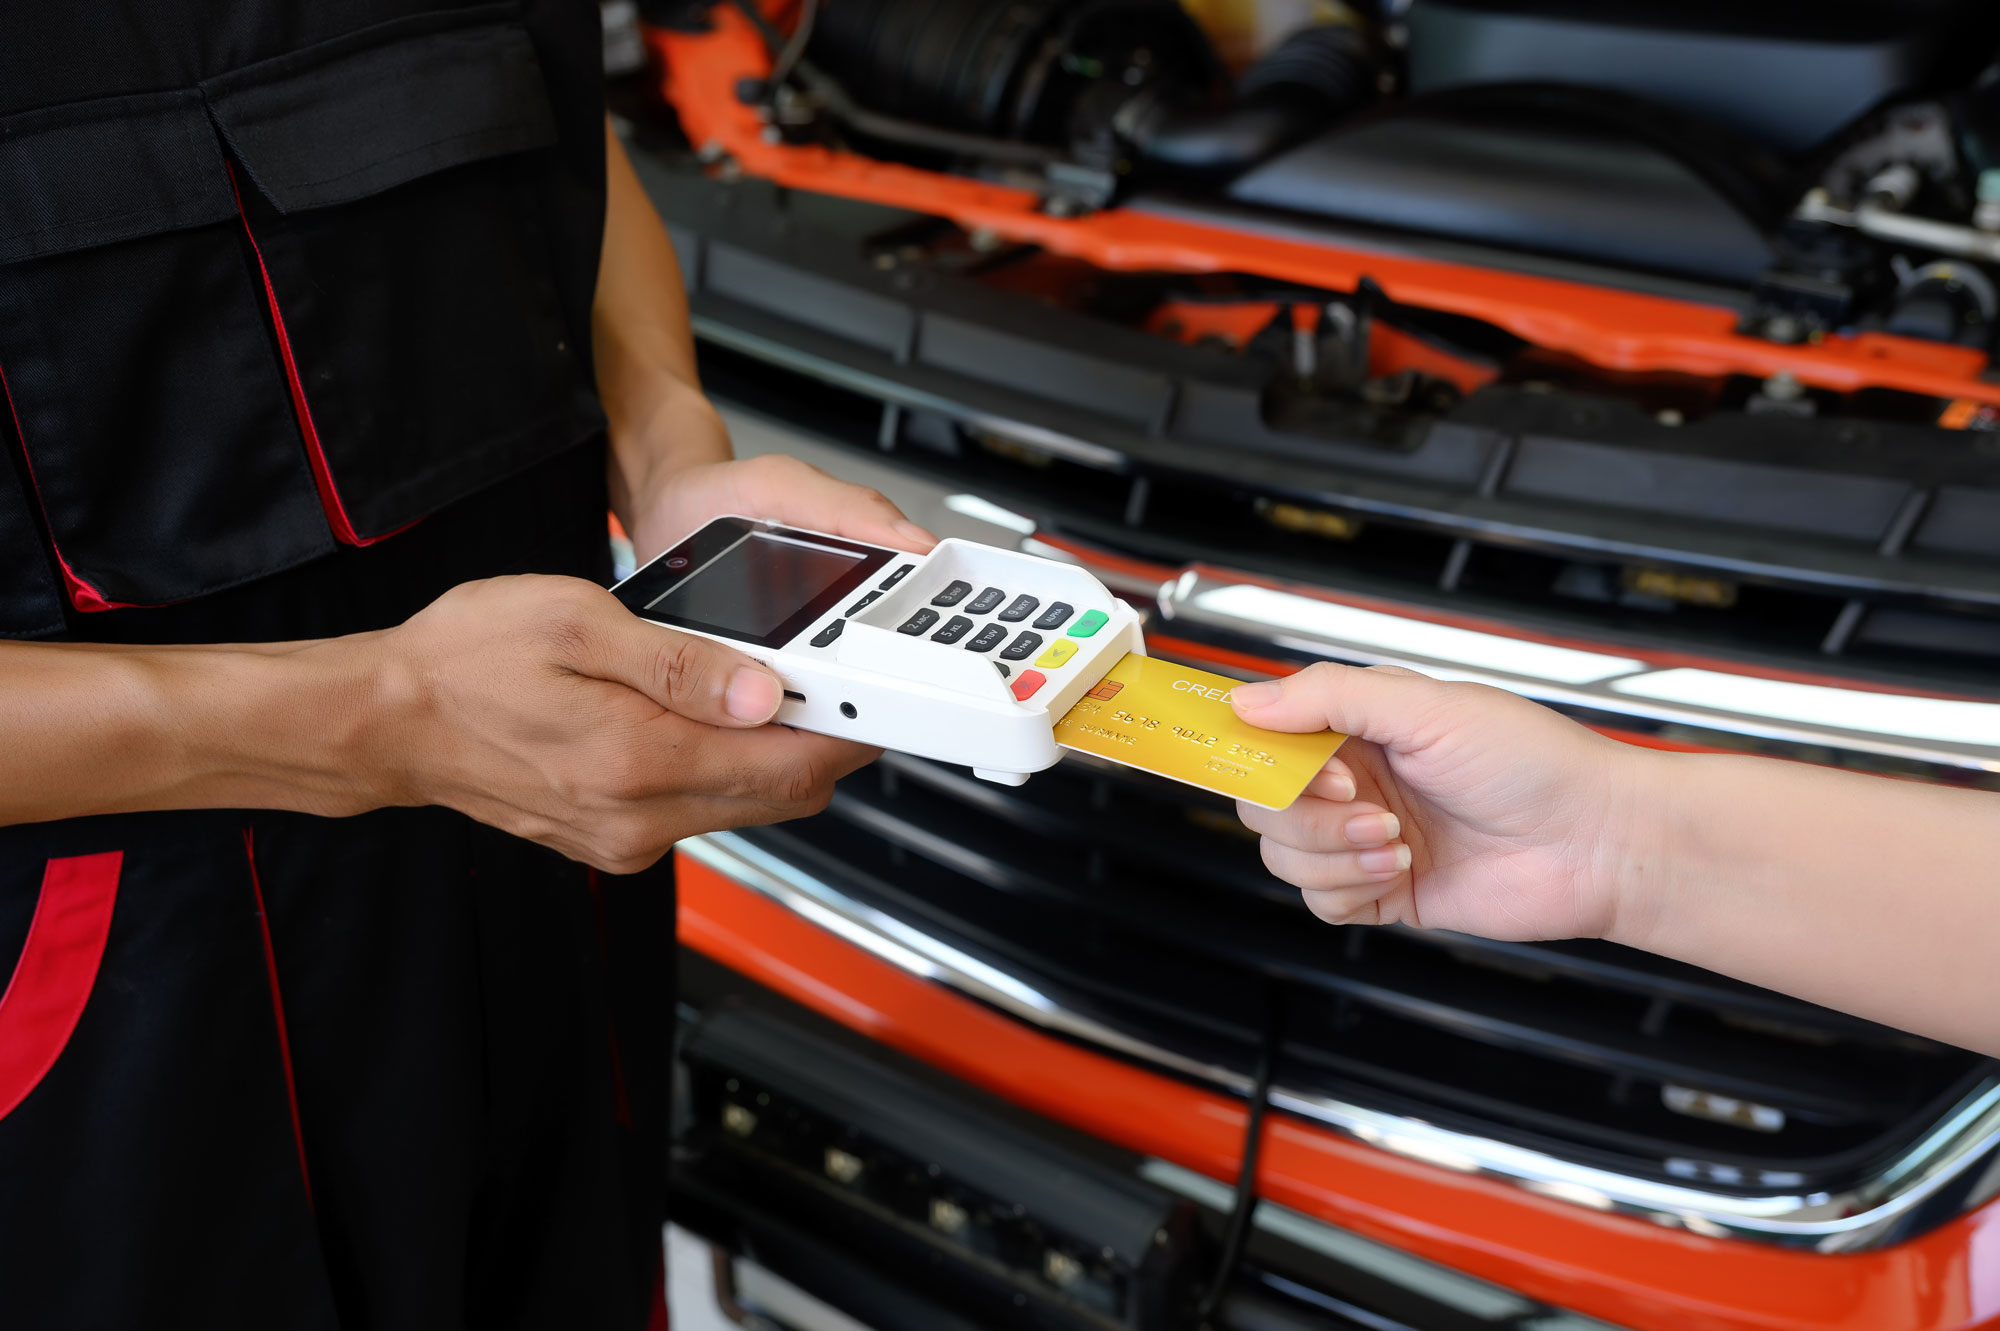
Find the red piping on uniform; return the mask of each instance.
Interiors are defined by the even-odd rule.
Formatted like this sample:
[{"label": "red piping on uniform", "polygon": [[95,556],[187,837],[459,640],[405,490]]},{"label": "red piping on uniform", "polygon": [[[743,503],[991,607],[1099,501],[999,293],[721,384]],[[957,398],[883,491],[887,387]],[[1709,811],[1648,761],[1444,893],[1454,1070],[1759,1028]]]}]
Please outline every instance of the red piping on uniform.
[{"label": "red piping on uniform", "polygon": [[122,851],[49,859],[27,938],[5,993],[0,995],[0,1120],[13,1111],[50,1071],[71,1037],[92,991],[108,938],[122,864]]},{"label": "red piping on uniform", "polygon": [[666,1274],[664,1242],[657,1258],[652,1288],[649,1296],[648,1311],[645,1331],[670,1331],[670,1314],[666,1291]]},{"label": "red piping on uniform", "polygon": [[265,903],[254,855],[253,830],[247,827],[242,830],[263,949],[285,1083],[304,1190],[309,1209],[314,1209],[312,1192],[296,1089],[286,1020],[283,1008],[277,967]]},{"label": "red piping on uniform", "polygon": [[292,347],[269,273],[243,207],[232,166],[229,168],[231,185],[244,231],[257,264],[297,420],[306,448],[315,484],[326,518],[335,537],[344,544],[359,546],[371,545],[384,537],[363,538],[355,530],[336,487],[312,416],[297,368]]},{"label": "red piping on uniform", "polygon": [[26,440],[4,371],[0,368],[0,396],[5,396],[31,486],[35,492],[37,504],[49,529],[50,547],[55,555],[72,603],[81,611],[92,612],[136,607],[127,604],[109,601],[97,589],[75,572],[55,542],[53,524],[49,522],[46,506],[42,499]]}]

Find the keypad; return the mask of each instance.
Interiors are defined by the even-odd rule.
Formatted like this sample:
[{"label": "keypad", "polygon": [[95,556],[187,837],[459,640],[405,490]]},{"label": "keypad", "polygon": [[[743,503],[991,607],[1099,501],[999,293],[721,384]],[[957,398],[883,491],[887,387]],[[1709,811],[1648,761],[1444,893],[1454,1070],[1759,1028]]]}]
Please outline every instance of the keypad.
[{"label": "keypad", "polygon": [[1019,622],[1031,615],[1040,603],[1038,598],[1024,594],[1019,596],[1000,614],[999,619],[1004,622]]},{"label": "keypad", "polygon": [[886,579],[880,585],[881,590],[887,590],[894,587],[914,569],[914,563],[905,563],[898,568]]},{"label": "keypad", "polygon": [[843,613],[851,617],[880,597],[881,591],[870,591]]},{"label": "keypad", "polygon": [[811,645],[816,648],[825,647],[834,642],[840,635],[846,622],[844,618],[834,620],[825,626],[811,641]]},{"label": "keypad", "polygon": [[1040,635],[1030,632],[1023,632],[1000,654],[1003,660],[1018,661],[1027,659],[1044,641]]},{"label": "keypad", "polygon": [[968,650],[979,652],[991,651],[1006,639],[1007,630],[998,624],[987,624],[966,645]]},{"label": "keypad", "polygon": [[1070,636],[1078,638],[1087,638],[1095,635],[1108,621],[1108,616],[1102,611],[1092,610],[1084,613],[1068,631]]},{"label": "keypad", "polygon": [[1005,598],[1005,593],[999,588],[987,587],[965,607],[968,613],[976,615],[987,614],[1000,605]]},{"label": "keypad", "polygon": [[954,580],[935,596],[930,603],[934,606],[947,607],[956,605],[972,591],[971,584],[961,580]]},{"label": "keypad", "polygon": [[940,617],[935,610],[924,608],[918,610],[897,630],[901,633],[914,636],[924,633],[937,623]]},{"label": "keypad", "polygon": [[1033,627],[1039,630],[1051,630],[1059,628],[1073,615],[1074,609],[1071,605],[1058,601],[1051,604],[1047,610],[1034,622]]},{"label": "keypad", "polygon": [[1067,638],[1062,638],[1051,643],[1048,649],[1034,662],[1037,667],[1053,668],[1059,667],[1067,662],[1078,651],[1078,644]]},{"label": "keypad", "polygon": [[967,633],[973,626],[972,620],[964,616],[953,616],[931,639],[936,642],[948,644],[955,643]]},{"label": "keypad", "polygon": [[1016,700],[1027,701],[1046,681],[1046,677],[1038,671],[1030,669],[1023,672],[1011,685],[1011,690]]}]

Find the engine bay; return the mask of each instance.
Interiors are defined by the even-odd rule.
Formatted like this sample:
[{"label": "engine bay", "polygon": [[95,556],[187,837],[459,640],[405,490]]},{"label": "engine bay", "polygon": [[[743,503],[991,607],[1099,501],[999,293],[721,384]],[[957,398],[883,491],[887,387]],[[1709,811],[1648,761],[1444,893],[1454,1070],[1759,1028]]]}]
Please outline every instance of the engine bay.
[{"label": "engine bay", "polygon": [[[731,1],[672,5],[654,19],[669,94],[696,142],[716,163],[788,184],[935,210],[999,269],[1015,247],[1076,258],[1106,274],[1150,274],[1155,298],[1147,308],[1127,281],[1098,315],[1265,348],[1309,387],[1351,392],[1412,367],[1353,338],[1397,307],[1403,331],[1508,379],[1535,381],[1549,359],[1606,372],[1605,390],[1624,396],[1630,373],[1665,372],[1708,382],[1635,386],[1673,411],[1755,403],[1755,409],[1986,424],[1996,392],[1981,384],[2000,314],[2000,64],[1982,64],[2000,18],[1978,3],[1824,5],[1804,21],[1784,7],[1414,0],[1369,9],[1334,5],[1238,70],[1175,0],[974,0],[938,5],[878,0],[804,0],[771,8]],[[1463,386],[1463,375],[1435,375],[1415,395]],[[1612,311],[1578,312],[1616,292],[1636,299]],[[1185,318],[1187,305],[1232,308],[1219,320]],[[1408,376],[1367,391],[1401,398]],[[1448,265],[1418,281],[1395,267]]]},{"label": "engine bay", "polygon": [[[877,446],[998,467],[990,483],[1037,496],[1029,510],[1141,556],[1181,550],[1211,526],[1217,557],[1248,539],[1296,546],[1300,565],[1456,598],[1489,587],[1503,607],[1546,606],[1552,631],[1625,623],[1641,636],[1711,626],[1716,646],[1796,668],[1816,659],[1973,684],[2000,658],[2000,384],[1992,365],[1995,214],[1979,205],[2000,85],[1986,65],[1998,16],[1964,4],[1833,7],[1807,20],[1720,9],[1410,2],[1377,12],[1336,7],[1246,62],[1172,2],[883,4],[873,0],[720,1],[649,12],[653,68],[630,107],[637,132],[674,174],[652,187],[682,250],[699,330],[713,347],[858,395],[856,428]],[[1776,98],[1729,71],[1744,50],[1788,81],[1835,82],[1868,104]]]}]

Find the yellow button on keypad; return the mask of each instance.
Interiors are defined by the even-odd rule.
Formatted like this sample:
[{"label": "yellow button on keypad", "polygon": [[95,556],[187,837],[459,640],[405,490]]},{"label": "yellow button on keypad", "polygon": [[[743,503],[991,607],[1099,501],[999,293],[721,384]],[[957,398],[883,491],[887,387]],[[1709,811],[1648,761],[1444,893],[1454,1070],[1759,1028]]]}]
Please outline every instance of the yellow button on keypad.
[{"label": "yellow button on keypad", "polygon": [[1067,639],[1058,639],[1034,662],[1035,666],[1048,668],[1061,666],[1076,653],[1079,644]]}]

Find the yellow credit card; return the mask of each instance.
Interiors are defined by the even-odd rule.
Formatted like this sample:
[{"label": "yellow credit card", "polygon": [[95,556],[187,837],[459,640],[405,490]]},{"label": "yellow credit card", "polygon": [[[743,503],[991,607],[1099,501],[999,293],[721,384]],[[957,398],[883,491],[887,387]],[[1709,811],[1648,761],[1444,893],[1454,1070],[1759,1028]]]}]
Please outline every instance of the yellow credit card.
[{"label": "yellow credit card", "polygon": [[1237,718],[1229,702],[1229,690],[1240,681],[1168,661],[1128,653],[1054,727],[1058,744],[1271,809],[1287,808],[1347,737],[1332,731],[1304,734],[1276,732],[1251,726]]}]

